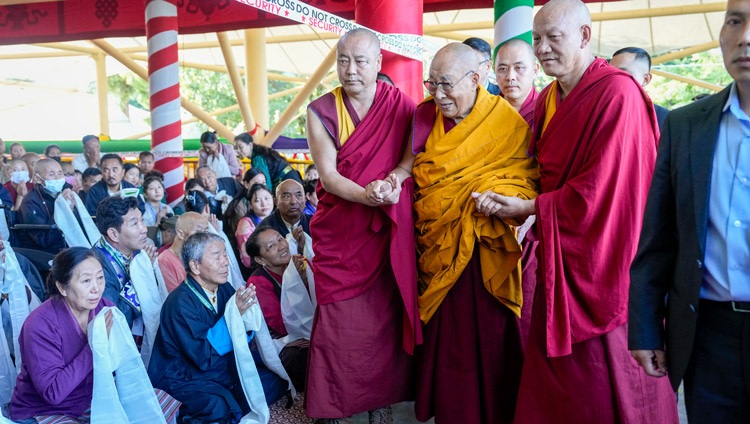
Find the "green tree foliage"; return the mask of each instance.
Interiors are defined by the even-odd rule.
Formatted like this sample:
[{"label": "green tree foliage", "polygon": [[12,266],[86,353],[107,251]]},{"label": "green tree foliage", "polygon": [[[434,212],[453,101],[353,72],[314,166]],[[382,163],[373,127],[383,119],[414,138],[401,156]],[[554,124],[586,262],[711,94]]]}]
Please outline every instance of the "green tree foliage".
[{"label": "green tree foliage", "polygon": [[[724,87],[732,81],[725,69],[720,50],[715,49],[710,51],[698,53],[684,58],[656,65],[652,68],[663,71],[699,80]],[[654,76],[651,83],[646,89],[655,103],[669,109],[673,109],[690,103],[694,97],[700,94],[714,94],[714,91],[682,82],[658,76]]]}]

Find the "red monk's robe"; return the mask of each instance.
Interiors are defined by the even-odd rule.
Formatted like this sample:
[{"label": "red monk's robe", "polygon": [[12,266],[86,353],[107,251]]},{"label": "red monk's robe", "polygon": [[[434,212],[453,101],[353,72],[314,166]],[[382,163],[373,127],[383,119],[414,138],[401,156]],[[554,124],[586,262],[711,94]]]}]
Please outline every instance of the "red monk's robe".
[{"label": "red monk's robe", "polygon": [[561,103],[557,97],[556,112],[544,129],[550,85],[540,95],[535,112],[535,126],[531,152],[537,154],[541,171],[541,193],[536,202],[536,226],[538,269],[537,288],[515,423],[677,423],[676,403],[667,379],[657,379],[647,376],[627,352],[626,327],[630,263],[636,251],[648,189],[655,162],[658,128],[650,99],[632,77],[610,66],[603,59],[596,59],[585,72],[581,80]]},{"label": "red monk's robe", "polygon": [[[412,398],[413,381],[411,358],[415,345],[421,343],[421,326],[417,305],[417,279],[412,210],[413,179],[404,182],[399,202],[394,205],[372,207],[347,201],[324,190],[320,183],[317,188],[319,203],[310,224],[314,253],[314,274],[318,306],[311,338],[306,404],[308,416],[323,418],[339,418]],[[356,128],[343,145],[340,140],[335,96],[331,92],[311,103],[309,107],[321,120],[337,147],[337,169],[340,174],[363,187],[375,180],[383,179],[396,167],[406,148],[415,106],[413,102],[395,87],[378,82],[375,100],[366,116],[360,120],[344,93],[344,104]]]}]

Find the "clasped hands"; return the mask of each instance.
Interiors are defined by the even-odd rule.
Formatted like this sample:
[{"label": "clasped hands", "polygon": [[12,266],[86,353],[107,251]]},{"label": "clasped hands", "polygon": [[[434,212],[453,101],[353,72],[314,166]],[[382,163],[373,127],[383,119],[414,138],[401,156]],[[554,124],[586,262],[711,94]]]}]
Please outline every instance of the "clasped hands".
[{"label": "clasped hands", "polygon": [[365,187],[365,197],[366,203],[374,206],[385,205],[390,205],[398,203],[401,191],[401,183],[395,173],[392,173],[383,180],[374,180]]},{"label": "clasped hands", "polygon": [[526,200],[516,197],[506,196],[490,191],[485,191],[484,193],[474,192],[472,194],[476,204],[476,210],[486,216],[495,216],[502,219],[507,218],[520,218],[524,219],[534,214],[534,200]]}]

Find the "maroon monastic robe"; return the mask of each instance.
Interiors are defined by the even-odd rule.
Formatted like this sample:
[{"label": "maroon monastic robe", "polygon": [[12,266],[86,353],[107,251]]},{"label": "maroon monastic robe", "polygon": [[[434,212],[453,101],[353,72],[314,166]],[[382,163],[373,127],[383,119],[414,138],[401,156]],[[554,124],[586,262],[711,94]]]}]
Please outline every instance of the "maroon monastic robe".
[{"label": "maroon monastic robe", "polygon": [[[416,344],[421,343],[421,326],[417,306],[416,254],[413,231],[412,204],[413,182],[411,178],[406,181],[398,204],[376,207],[346,201],[324,190],[319,183],[317,190],[319,202],[310,226],[314,253],[314,274],[318,306],[311,339],[306,405],[308,416],[322,418],[339,418],[413,398],[412,354]],[[398,164],[406,147],[415,106],[409,98],[394,87],[378,82],[375,100],[366,116],[361,121],[344,94],[344,103],[357,129],[340,145],[335,97],[330,93],[311,103],[309,107],[322,121],[337,148],[337,170],[343,176],[364,187],[372,181],[385,178]]]},{"label": "maroon monastic robe", "polygon": [[541,193],[536,202],[536,226],[538,269],[537,289],[515,420],[515,424],[570,423],[677,423],[676,400],[667,380],[648,377],[628,353],[626,335],[629,268],[636,249],[649,185],[655,161],[658,129],[650,99],[632,77],[597,58],[588,68],[580,81],[562,102],[558,101],[555,113],[544,130],[549,87],[542,91],[537,102],[534,135],[530,151],[537,154],[541,170]]}]

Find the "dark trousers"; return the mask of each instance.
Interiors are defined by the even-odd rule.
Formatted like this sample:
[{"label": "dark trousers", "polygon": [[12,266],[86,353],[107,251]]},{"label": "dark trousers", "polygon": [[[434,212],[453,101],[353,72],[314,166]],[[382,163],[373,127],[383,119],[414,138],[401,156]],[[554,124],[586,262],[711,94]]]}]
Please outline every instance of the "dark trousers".
[{"label": "dark trousers", "polygon": [[730,302],[717,302],[701,300],[692,355],[684,380],[686,409],[690,424],[715,423],[750,423],[750,313],[737,312],[733,310]]},{"label": "dark trousers", "polygon": [[301,391],[305,391],[309,348],[305,347],[292,346],[286,345],[279,354],[284,368],[291,379],[296,390]]}]

